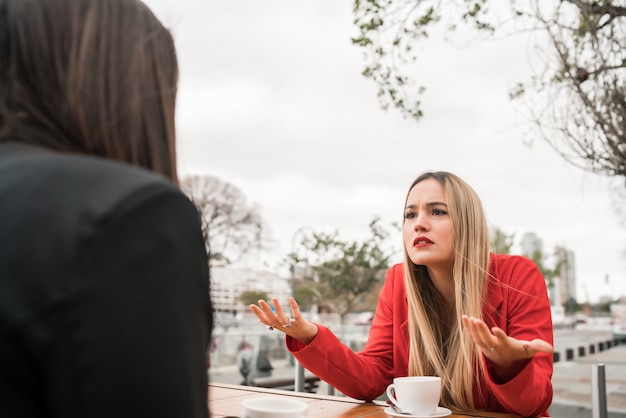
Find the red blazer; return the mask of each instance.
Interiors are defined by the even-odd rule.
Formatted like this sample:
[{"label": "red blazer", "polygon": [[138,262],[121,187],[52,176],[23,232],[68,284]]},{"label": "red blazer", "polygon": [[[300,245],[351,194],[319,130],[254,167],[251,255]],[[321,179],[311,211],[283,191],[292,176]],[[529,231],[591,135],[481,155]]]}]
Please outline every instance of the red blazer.
[{"label": "red blazer", "polygon": [[[348,396],[359,399],[372,400],[380,396],[395,377],[408,375],[408,310],[403,265],[397,263],[389,270],[379,297],[376,312],[364,350],[357,354],[344,344],[326,327],[319,325],[319,332],[312,342],[307,345],[287,336],[287,347],[303,366]],[[542,339],[553,345],[553,331],[550,307],[544,278],[532,261],[521,256],[499,255],[492,254],[489,271],[496,280],[489,282],[483,313],[484,319],[489,327],[498,326],[510,336],[522,340]],[[490,370],[493,365],[485,358],[487,382],[483,382],[485,404],[477,404],[475,408],[498,412],[509,412],[524,416],[548,416],[547,410],[551,403],[553,394],[551,380],[553,369],[553,356],[539,353],[510,381],[501,384],[491,378]]]}]

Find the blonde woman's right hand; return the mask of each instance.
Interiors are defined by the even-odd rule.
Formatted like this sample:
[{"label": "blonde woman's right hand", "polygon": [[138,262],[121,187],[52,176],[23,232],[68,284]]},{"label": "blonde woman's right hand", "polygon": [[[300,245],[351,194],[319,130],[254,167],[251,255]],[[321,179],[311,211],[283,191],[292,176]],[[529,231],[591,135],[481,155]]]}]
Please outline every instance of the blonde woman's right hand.
[{"label": "blonde woman's right hand", "polygon": [[280,330],[291,337],[305,344],[309,344],[317,334],[318,328],[315,324],[303,318],[296,301],[291,296],[288,300],[292,313],[293,317],[291,318],[285,313],[277,298],[272,298],[272,303],[274,311],[268,303],[263,300],[258,300],[258,305],[252,304],[249,306],[252,311],[257,317],[259,321],[272,329]]}]

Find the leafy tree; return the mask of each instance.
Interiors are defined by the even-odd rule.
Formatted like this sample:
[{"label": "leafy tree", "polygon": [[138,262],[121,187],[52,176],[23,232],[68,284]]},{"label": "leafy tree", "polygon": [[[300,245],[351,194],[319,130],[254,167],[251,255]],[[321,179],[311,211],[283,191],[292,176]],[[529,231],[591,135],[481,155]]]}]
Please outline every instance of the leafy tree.
[{"label": "leafy tree", "polygon": [[241,292],[237,299],[245,305],[247,306],[251,304],[256,304],[260,300],[264,300],[266,301],[270,299],[267,293],[263,291],[251,290],[246,290]]},{"label": "leafy tree", "polygon": [[264,224],[258,209],[255,205],[248,203],[247,198],[240,189],[229,183],[209,175],[199,176],[184,177],[181,182],[181,188],[187,194],[197,207],[202,217],[202,226],[208,253],[213,256],[221,255],[231,260],[238,260],[253,246],[259,246],[266,242]]},{"label": "leafy tree", "polygon": [[372,290],[382,279],[389,265],[390,253],[384,246],[388,233],[385,229],[380,226],[380,219],[375,217],[369,225],[371,237],[362,242],[341,240],[338,236],[338,232],[330,233],[315,233],[304,238],[300,245],[306,249],[306,257],[299,257],[291,253],[289,257],[295,269],[296,263],[304,263],[311,268],[304,271],[311,272],[300,283],[298,287],[305,297],[340,314],[342,324],[346,314],[350,313],[363,296]]},{"label": "leafy tree", "polygon": [[496,227],[493,231],[491,242],[491,252],[498,254],[509,254],[512,246],[514,242],[514,234],[507,235],[504,231]]},{"label": "leafy tree", "polygon": [[559,260],[554,267],[550,268],[549,266],[548,255],[543,253],[539,250],[535,250],[532,254],[528,255],[530,259],[534,262],[544,277],[547,287],[550,288],[554,287],[554,279],[560,275],[561,269],[566,265],[566,260]]},{"label": "leafy tree", "polygon": [[527,81],[519,83],[509,94],[524,109],[533,123],[532,136],[538,135],[549,144],[569,163],[590,171],[617,177],[626,177],[626,7],[609,0],[568,0],[554,1],[532,0],[512,0],[508,2],[488,0],[353,0],[354,22],[360,33],[351,42],[363,51],[367,62],[362,74],[377,84],[379,101],[385,110],[391,105],[407,116],[419,120],[423,115],[420,98],[425,89],[409,76],[410,67],[418,58],[418,47],[436,28],[451,32],[462,26],[475,30],[477,37],[496,34],[502,36],[525,32],[536,33],[535,58],[542,61],[542,68]]},{"label": "leafy tree", "polygon": [[310,306],[316,304],[320,299],[319,295],[314,287],[314,282],[310,278],[306,278],[295,285],[294,294],[294,298],[303,306]]}]

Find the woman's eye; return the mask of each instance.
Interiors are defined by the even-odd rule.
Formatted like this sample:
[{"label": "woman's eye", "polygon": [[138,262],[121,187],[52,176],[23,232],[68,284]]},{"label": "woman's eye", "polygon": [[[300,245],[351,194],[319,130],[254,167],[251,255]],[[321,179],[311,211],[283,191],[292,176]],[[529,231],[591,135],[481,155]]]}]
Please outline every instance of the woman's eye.
[{"label": "woman's eye", "polygon": [[415,212],[406,212],[404,216],[405,219],[410,219],[415,218],[416,215]]},{"label": "woman's eye", "polygon": [[431,211],[432,215],[445,215],[448,213],[445,210],[436,208]]}]

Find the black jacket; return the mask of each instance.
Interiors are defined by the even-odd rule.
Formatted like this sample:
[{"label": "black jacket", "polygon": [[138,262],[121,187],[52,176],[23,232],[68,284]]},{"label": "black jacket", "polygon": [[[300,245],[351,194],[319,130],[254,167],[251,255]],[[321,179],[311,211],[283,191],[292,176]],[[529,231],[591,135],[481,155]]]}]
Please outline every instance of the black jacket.
[{"label": "black jacket", "polygon": [[0,417],[158,418],[207,417],[207,379],[206,350],[210,339],[211,312],[206,254],[197,210],[186,196],[168,180],[146,170],[104,159],[56,152],[39,147],[14,143],[0,144]]}]

